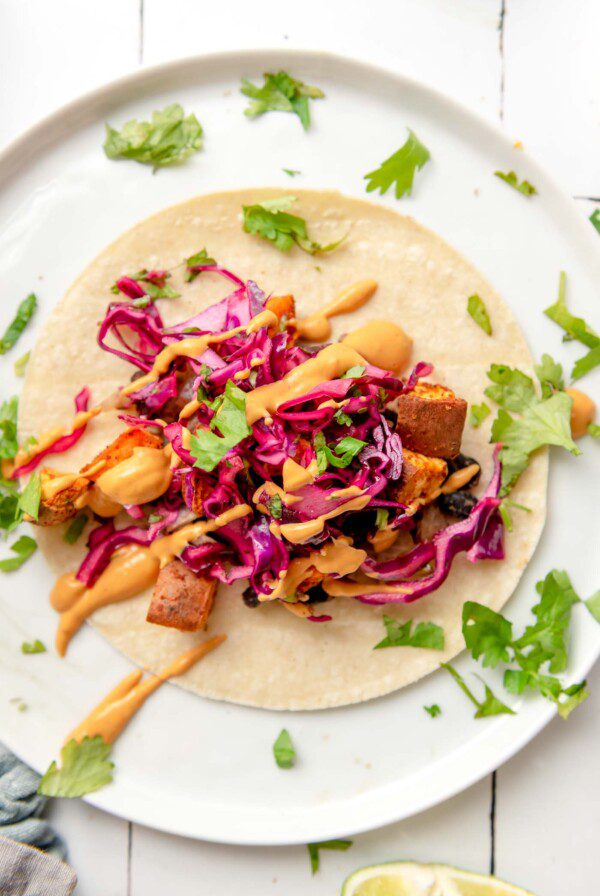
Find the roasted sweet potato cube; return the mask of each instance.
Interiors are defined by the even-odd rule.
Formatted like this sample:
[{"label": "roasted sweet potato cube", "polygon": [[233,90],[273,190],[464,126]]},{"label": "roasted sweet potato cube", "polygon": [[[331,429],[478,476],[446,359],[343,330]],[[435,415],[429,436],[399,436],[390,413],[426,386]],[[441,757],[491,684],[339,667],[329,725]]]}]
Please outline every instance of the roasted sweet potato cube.
[{"label": "roasted sweet potato cube", "polygon": [[193,471],[192,477],[190,482],[186,482],[188,476],[183,479],[181,489],[183,498],[186,503],[191,499],[191,509],[196,516],[204,517],[205,513],[203,507],[203,502],[212,494],[212,487],[204,477],[196,471]]},{"label": "roasted sweet potato cube", "polygon": [[79,509],[75,503],[77,499],[83,496],[90,486],[89,480],[81,475],[74,480],[67,474],[44,468],[40,473],[42,488],[37,523],[42,526],[55,526],[72,518],[77,514]]},{"label": "roasted sweet potato cube", "polygon": [[[287,321],[295,319],[295,301],[293,295],[289,294],[280,296],[271,296],[266,303],[266,309],[272,311],[278,318],[279,322],[285,319],[286,327],[290,330],[292,330],[292,326],[288,326]],[[277,327],[274,326],[269,329],[269,335],[274,335],[277,331]],[[293,326],[293,331],[295,332],[295,326]]]},{"label": "roasted sweet potato cube", "polygon": [[131,428],[120,434],[88,464],[81,469],[81,474],[92,481],[96,481],[102,473],[114,467],[121,462],[131,457],[135,448],[142,447],[161,448],[162,440],[157,436],[143,429]]},{"label": "roasted sweet potato cube", "polygon": [[196,631],[204,628],[211,612],[218,583],[215,579],[198,576],[181,561],[176,558],[160,570],[146,617],[148,622],[185,631]]},{"label": "roasted sweet potato cube", "polygon": [[413,514],[419,507],[429,503],[437,496],[437,492],[447,476],[447,464],[442,458],[428,457],[404,448],[403,453],[403,467],[399,487],[394,498],[408,507]]},{"label": "roasted sweet potato cube", "polygon": [[456,397],[452,390],[440,385],[419,382],[412,391],[400,396],[397,400],[397,420],[396,429],[402,440],[403,446],[410,450],[430,457],[453,458],[459,453],[466,416],[467,404],[463,399]]},{"label": "roasted sweet potato cube", "polygon": [[325,574],[318,571],[315,567],[311,567],[306,577],[298,586],[297,590],[302,593],[305,593],[311,589],[321,584],[321,583],[325,578]]}]

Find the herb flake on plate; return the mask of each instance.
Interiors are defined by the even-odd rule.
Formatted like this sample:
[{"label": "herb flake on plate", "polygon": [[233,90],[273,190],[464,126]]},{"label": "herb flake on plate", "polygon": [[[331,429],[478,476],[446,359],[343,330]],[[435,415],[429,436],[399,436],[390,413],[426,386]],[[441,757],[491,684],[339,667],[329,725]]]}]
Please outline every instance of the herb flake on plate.
[{"label": "herb flake on plate", "polygon": [[85,736],[81,742],[71,740],[61,748],[61,768],[54,760],[40,781],[38,793],[48,796],[73,798],[80,797],[98,790],[113,780],[112,771],[115,764],[108,759],[113,745],[106,742],[98,735],[92,738]]},{"label": "herb flake on plate", "polygon": [[181,105],[176,103],[154,112],[150,121],[129,120],[120,131],[106,124],[106,138],[103,148],[108,158],[113,160],[126,159],[153,166],[154,170],[183,161],[202,147],[203,128],[194,114],[186,116]]},{"label": "herb flake on plate", "polygon": [[16,555],[14,557],[10,557],[0,561],[0,572],[10,572],[17,571],[37,549],[37,544],[35,540],[29,536],[23,534],[14,544],[10,546],[10,550]]},{"label": "herb flake on plate", "polygon": [[331,840],[307,844],[307,848],[309,853],[311,870],[312,875],[316,874],[320,866],[320,849],[336,851],[346,851],[353,845],[353,841],[346,839],[333,839]]},{"label": "herb flake on plate", "polygon": [[325,96],[324,92],[318,87],[307,85],[283,71],[276,73],[265,73],[263,86],[257,86],[247,79],[242,79],[241,93],[252,100],[244,111],[245,115],[250,118],[255,118],[271,111],[282,111],[297,115],[305,131],[310,127],[310,115],[309,100],[314,99],[319,99]]},{"label": "herb flake on plate", "polygon": [[468,297],[467,309],[468,313],[474,321],[488,336],[492,336],[492,328],[488,312],[482,299],[476,293]]},{"label": "herb flake on plate", "polygon": [[277,766],[282,769],[289,769],[294,766],[296,758],[296,752],[293,745],[291,737],[288,731],[284,727],[273,744],[273,753]]},{"label": "herb flake on plate", "polygon": [[576,381],[592,370],[600,364],[600,338],[584,319],[573,315],[568,309],[566,302],[566,272],[561,271],[559,277],[559,287],[557,301],[543,312],[554,322],[566,332],[562,340],[567,341],[576,340],[590,349],[588,353],[576,361],[571,374],[572,381]]},{"label": "herb flake on plate", "polygon": [[403,622],[384,614],[383,619],[387,634],[384,639],[375,645],[374,649],[403,646],[417,647],[438,650],[444,650],[444,629],[432,622],[419,622],[412,630],[413,620]]},{"label": "herb flake on plate", "polygon": [[36,638],[33,642],[23,642],[21,646],[21,652],[26,655],[45,653],[47,649],[43,642]]},{"label": "herb flake on plate", "polygon": [[347,236],[347,233],[338,240],[326,245],[319,244],[309,237],[305,219],[291,214],[287,211],[296,200],[295,196],[284,196],[277,199],[266,200],[261,203],[243,206],[243,228],[245,232],[256,235],[270,242],[278,249],[285,252],[290,250],[294,245],[311,255],[330,252],[337,248]]},{"label": "herb flake on plate", "polygon": [[423,709],[429,714],[431,718],[435,718],[442,714],[441,707],[437,704],[433,704],[429,706],[424,706]]},{"label": "herb flake on plate", "polygon": [[502,714],[515,714],[513,710],[496,697],[488,685],[481,679],[485,689],[483,701],[478,700],[469,688],[463,678],[451,664],[447,663],[442,663],[441,668],[445,669],[453,678],[467,697],[478,708],[474,718],[480,718]]},{"label": "herb flake on plate", "polygon": [[16,314],[3,335],[0,339],[0,354],[4,354],[10,350],[17,342],[35,311],[37,307],[37,298],[34,293],[30,293],[18,306]]},{"label": "herb flake on plate", "polygon": [[531,183],[526,180],[519,182],[516,172],[511,170],[507,174],[500,171],[494,171],[495,176],[499,178],[516,190],[527,197],[537,194],[537,190]]},{"label": "herb flake on plate", "polygon": [[422,168],[430,158],[430,152],[420,141],[413,131],[409,129],[409,135],[405,143],[393,154],[382,163],[379,168],[375,169],[364,176],[368,183],[366,189],[368,193],[378,189],[381,195],[385,194],[394,183],[395,187],[395,196],[398,200],[403,196],[412,194],[413,183],[416,172]]}]

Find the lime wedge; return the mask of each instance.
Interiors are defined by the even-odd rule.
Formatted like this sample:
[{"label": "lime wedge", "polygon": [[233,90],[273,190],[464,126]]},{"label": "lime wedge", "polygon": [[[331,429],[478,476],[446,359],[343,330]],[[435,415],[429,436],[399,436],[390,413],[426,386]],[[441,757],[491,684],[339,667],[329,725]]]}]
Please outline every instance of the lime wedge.
[{"label": "lime wedge", "polygon": [[450,866],[407,862],[397,862],[358,869],[343,884],[342,896],[533,896],[529,892],[513,885],[488,876],[465,871]]}]

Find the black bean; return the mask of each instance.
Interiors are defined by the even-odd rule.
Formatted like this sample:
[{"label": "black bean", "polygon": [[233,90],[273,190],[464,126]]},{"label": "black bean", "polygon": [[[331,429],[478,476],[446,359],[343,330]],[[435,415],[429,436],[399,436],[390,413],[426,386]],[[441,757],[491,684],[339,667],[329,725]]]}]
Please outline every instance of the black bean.
[{"label": "black bean", "polygon": [[321,585],[317,585],[307,591],[308,599],[307,603],[312,604],[324,602],[329,600],[330,596],[324,590]]},{"label": "black bean", "polygon": [[443,512],[450,514],[462,519],[468,517],[478,500],[476,496],[467,491],[460,490],[441,495],[438,499],[438,505]]},{"label": "black bean", "polygon": [[256,593],[252,587],[247,587],[243,593],[242,597],[244,602],[246,606],[250,608],[254,608],[259,605],[259,601],[258,597]]}]

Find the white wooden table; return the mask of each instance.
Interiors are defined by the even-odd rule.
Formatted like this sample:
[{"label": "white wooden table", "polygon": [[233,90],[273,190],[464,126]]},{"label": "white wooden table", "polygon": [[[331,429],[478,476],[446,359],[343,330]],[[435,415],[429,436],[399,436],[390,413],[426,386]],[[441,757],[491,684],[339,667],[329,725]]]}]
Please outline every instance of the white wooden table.
[{"label": "white wooden table", "polygon": [[[331,49],[376,60],[439,88],[491,120],[499,121],[552,171],[588,216],[600,196],[600,56],[597,44],[600,31],[599,0],[304,0],[300,5],[274,0],[230,0],[218,3],[181,0],[0,0],[0,146],[14,138],[22,129],[72,97],[145,64],[225,48],[283,46]],[[597,839],[600,828],[600,763],[596,760],[600,728],[600,668],[590,675],[592,696],[568,723],[557,719],[515,759],[465,793],[413,819],[356,838],[349,853],[325,853],[320,873],[312,879],[304,847],[257,849],[219,846],[167,836],[111,817],[78,801],[58,801],[52,811],[53,821],[68,841],[71,861],[79,876],[78,896],[213,896],[242,892],[247,896],[322,896],[337,893],[346,874],[358,866],[398,858],[443,861],[481,871],[493,871],[544,896],[587,896],[596,890],[599,868]]]}]

